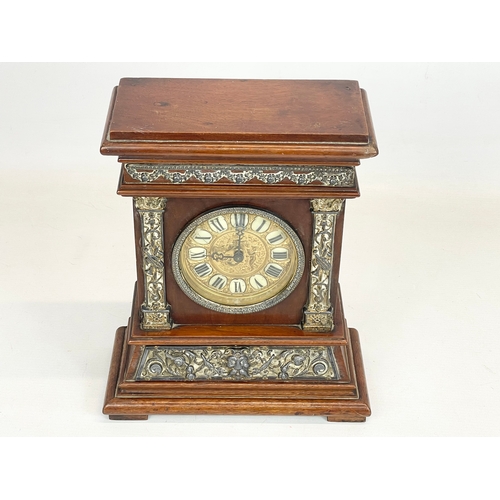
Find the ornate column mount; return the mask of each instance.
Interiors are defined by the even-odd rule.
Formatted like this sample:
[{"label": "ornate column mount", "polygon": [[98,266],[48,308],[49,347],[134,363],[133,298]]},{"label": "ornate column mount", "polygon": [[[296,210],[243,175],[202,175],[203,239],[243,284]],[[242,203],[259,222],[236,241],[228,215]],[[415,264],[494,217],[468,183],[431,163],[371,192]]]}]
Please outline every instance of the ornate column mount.
[{"label": "ornate column mount", "polygon": [[157,197],[134,197],[134,203],[140,217],[141,227],[141,243],[143,263],[144,285],[144,300],[141,306],[141,329],[146,330],[162,330],[171,328],[170,307],[166,300],[165,272],[164,264],[163,221],[167,199]]},{"label": "ornate column mount", "polygon": [[336,218],[343,206],[344,199],[313,199],[310,204],[313,215],[313,227],[312,250],[310,273],[309,292],[308,298],[304,312],[302,327],[304,331],[315,332],[328,332],[334,329],[333,312],[330,295],[334,252],[334,242]]}]

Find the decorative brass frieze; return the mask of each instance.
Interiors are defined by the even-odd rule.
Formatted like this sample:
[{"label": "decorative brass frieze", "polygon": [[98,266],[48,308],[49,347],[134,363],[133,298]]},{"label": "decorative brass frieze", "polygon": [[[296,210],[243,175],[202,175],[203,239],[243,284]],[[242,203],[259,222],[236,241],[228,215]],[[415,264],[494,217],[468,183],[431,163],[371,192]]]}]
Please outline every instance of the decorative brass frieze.
[{"label": "decorative brass frieze", "polygon": [[134,197],[135,206],[140,216],[141,228],[141,242],[143,266],[145,296],[141,308],[141,328],[145,330],[171,329],[170,308],[166,300],[166,294],[164,260],[163,227],[163,218],[167,199],[155,197]]},{"label": "decorative brass frieze", "polygon": [[167,182],[175,184],[181,184],[191,182],[200,182],[206,184],[211,184],[222,181],[238,184],[242,184],[252,181],[258,181],[268,184],[276,184],[286,181],[299,185],[306,185],[316,182],[325,186],[336,187],[355,187],[355,172],[354,167],[344,166],[316,166],[286,165],[282,166],[252,165],[202,165],[168,164],[141,164],[129,163],[124,165],[126,171],[133,179],[143,183],[150,183],[162,179]]},{"label": "decorative brass frieze", "polygon": [[344,199],[315,199],[310,201],[313,214],[313,232],[308,301],[305,308],[302,327],[305,331],[316,332],[327,332],[334,329],[333,312],[330,295],[334,252],[334,241],[336,218],[342,207]]},{"label": "decorative brass frieze", "polygon": [[135,380],[174,381],[218,381],[279,380],[336,380],[340,377],[332,346],[299,347],[251,346],[232,347],[224,346],[146,346],[143,350],[136,373]]}]

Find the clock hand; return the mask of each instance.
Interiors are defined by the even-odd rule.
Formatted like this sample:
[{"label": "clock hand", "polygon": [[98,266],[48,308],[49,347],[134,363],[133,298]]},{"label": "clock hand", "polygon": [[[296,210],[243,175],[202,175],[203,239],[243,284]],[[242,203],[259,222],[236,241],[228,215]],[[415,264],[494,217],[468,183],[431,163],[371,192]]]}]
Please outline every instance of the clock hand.
[{"label": "clock hand", "polygon": [[241,263],[244,259],[244,254],[241,247],[241,242],[243,234],[245,227],[242,225],[237,225],[236,228],[237,237],[238,237],[236,248],[233,255],[226,255],[220,252],[214,252],[210,255],[214,260],[218,260],[233,259],[237,263]]},{"label": "clock hand", "polygon": [[209,256],[213,259],[217,261],[222,260],[228,260],[232,259],[237,263],[238,263],[242,262],[244,258],[244,253],[240,250],[235,250],[235,251],[234,255],[226,255],[222,253],[218,252],[214,252]]},{"label": "clock hand", "polygon": [[244,259],[244,255],[242,250],[241,249],[241,240],[243,236],[244,227],[237,227],[236,230],[238,237],[237,247],[234,254],[234,260],[238,263],[242,262]]},{"label": "clock hand", "polygon": [[234,255],[226,255],[220,252],[214,252],[209,256],[213,259],[217,261],[220,260],[230,259],[234,259]]}]

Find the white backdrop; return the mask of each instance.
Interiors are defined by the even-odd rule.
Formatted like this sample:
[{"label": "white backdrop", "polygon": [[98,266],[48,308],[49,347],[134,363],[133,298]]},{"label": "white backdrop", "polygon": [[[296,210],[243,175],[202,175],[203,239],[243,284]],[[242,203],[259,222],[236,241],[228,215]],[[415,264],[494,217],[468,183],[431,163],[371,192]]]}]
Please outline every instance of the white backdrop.
[{"label": "white backdrop", "polygon": [[[500,64],[374,63],[216,63],[139,63],[47,64],[0,64],[0,171],[2,191],[0,199],[0,436],[500,436],[499,250],[500,128]],[[116,159],[99,155],[99,147],[112,88],[124,77],[171,77],[355,79],[367,90],[381,154],[358,167],[362,197],[347,203],[341,282],[348,323],[359,330],[373,415],[363,424],[331,424],[321,417],[217,416],[153,416],[146,422],[111,422],[101,412],[115,328],[127,323],[135,278],[131,202],[115,195],[119,169]]]},{"label": "white backdrop", "polygon": [[[55,498],[66,498],[69,491],[114,496],[123,489],[124,498],[145,493],[143,477],[164,479],[169,494],[210,493],[218,490],[213,480],[223,470],[223,485],[243,500],[256,494],[303,497],[331,492],[359,499],[379,490],[387,498],[449,497],[454,490],[457,499],[491,493],[497,470],[491,452],[498,440],[346,440],[325,438],[354,437],[496,437],[500,436],[499,246],[499,201],[500,64],[284,63],[43,64],[0,64],[0,437],[151,437],[155,440],[41,440],[2,440],[3,490],[11,483],[16,498],[27,498],[46,490]],[[341,274],[342,289],[348,324],[359,329],[373,414],[364,424],[331,424],[322,417],[214,416],[155,416],[144,422],[111,422],[101,412],[115,329],[127,322],[135,277],[131,201],[115,195],[119,169],[116,159],[99,155],[99,145],[112,89],[123,76],[262,78],[355,79],[367,90],[381,153],[358,168],[362,197],[347,204]],[[223,440],[163,439],[172,438],[231,438]],[[272,438],[323,438],[305,440]]]}]

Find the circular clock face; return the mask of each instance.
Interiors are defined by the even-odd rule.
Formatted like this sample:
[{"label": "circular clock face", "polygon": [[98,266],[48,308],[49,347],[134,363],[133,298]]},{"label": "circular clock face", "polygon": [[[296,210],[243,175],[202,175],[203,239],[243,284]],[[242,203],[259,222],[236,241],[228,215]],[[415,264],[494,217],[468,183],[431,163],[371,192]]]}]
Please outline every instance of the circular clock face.
[{"label": "circular clock face", "polygon": [[174,276],[181,289],[194,301],[210,309],[226,313],[238,314],[256,312],[271,307],[286,298],[296,287],[302,275],[304,267],[304,252],[299,238],[287,223],[271,213],[247,207],[232,207],[217,210],[204,214],[192,221],[182,232],[174,245],[172,260]]}]

